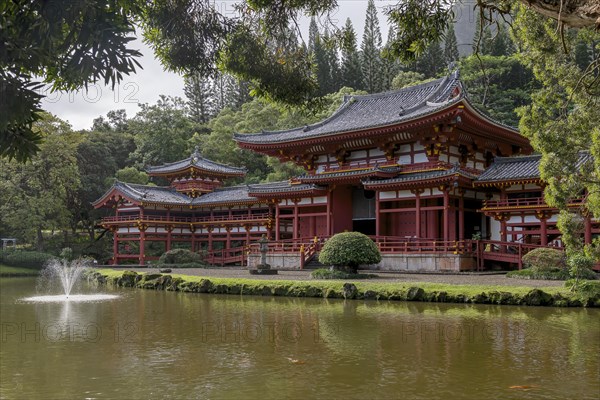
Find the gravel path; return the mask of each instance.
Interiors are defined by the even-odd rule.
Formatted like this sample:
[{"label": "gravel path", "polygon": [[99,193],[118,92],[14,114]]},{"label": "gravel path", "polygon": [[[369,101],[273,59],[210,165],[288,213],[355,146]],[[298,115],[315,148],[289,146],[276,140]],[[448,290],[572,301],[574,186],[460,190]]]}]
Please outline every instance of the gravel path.
[{"label": "gravel path", "polygon": [[[425,282],[451,284],[488,285],[541,287],[564,286],[564,281],[533,280],[509,278],[502,274],[478,273],[448,274],[429,274],[407,273],[384,272],[378,271],[363,271],[370,273],[375,274],[379,277],[363,281],[366,282],[390,282],[388,283]],[[226,268],[202,269],[195,268],[177,269],[173,269],[171,273],[209,277],[232,278],[259,279],[264,280],[313,280],[310,276],[310,270],[298,271],[279,271],[279,275],[250,275],[247,269],[243,268]],[[117,268],[117,270],[133,270],[140,273],[151,272],[158,272],[157,268]]]}]

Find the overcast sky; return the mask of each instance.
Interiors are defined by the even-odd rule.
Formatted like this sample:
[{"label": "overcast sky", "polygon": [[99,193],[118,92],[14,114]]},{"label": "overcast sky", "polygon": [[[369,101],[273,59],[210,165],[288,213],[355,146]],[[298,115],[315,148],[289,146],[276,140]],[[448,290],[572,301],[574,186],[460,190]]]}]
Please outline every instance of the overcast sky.
[{"label": "overcast sky", "polygon": [[[154,58],[153,51],[139,40],[133,42],[132,46],[140,50],[143,56],[139,61],[143,68],[133,75],[125,76],[123,80],[114,90],[99,83],[90,85],[87,91],[49,93],[47,98],[42,102],[42,108],[69,122],[76,129],[90,129],[93,119],[112,110],[125,109],[128,116],[133,117],[139,109],[138,103],[155,103],[161,94],[175,96],[185,97],[183,90],[183,79],[180,75],[164,71],[159,62]],[[351,19],[360,42],[363,34],[367,2],[362,0],[340,0],[338,9],[331,14],[331,21],[339,26],[343,26],[347,18]],[[383,12],[385,7],[396,3],[396,1],[376,1],[383,41],[385,43],[388,31],[387,20]],[[305,18],[300,22],[304,41],[308,40],[308,30],[309,18]],[[234,2],[224,1],[218,1],[218,5],[225,13],[231,9]]]}]

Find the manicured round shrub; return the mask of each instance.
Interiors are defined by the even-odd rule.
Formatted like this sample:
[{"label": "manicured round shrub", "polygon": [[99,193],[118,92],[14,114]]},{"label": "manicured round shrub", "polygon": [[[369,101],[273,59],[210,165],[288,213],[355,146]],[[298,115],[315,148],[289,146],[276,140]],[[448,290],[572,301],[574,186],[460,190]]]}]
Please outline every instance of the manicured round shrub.
[{"label": "manicured round shrub", "polygon": [[347,272],[355,273],[360,265],[367,265],[379,263],[381,260],[381,255],[379,250],[375,243],[367,236],[358,232],[343,232],[335,235],[326,241],[319,255],[319,262],[325,265],[329,265],[341,270],[347,270]]},{"label": "manicured round shrub", "polygon": [[159,264],[203,264],[203,257],[199,254],[186,249],[174,249],[166,252],[161,255],[158,261]]},{"label": "manicured round shrub", "polygon": [[549,248],[537,248],[523,256],[522,260],[526,267],[531,268],[537,272],[552,271],[559,269],[566,269],[567,267],[565,251]]}]

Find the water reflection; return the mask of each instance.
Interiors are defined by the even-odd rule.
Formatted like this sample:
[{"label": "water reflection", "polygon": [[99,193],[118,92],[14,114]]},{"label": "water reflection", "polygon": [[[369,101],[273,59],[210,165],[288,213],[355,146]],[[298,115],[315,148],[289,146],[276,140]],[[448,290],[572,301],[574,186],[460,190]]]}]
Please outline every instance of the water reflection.
[{"label": "water reflection", "polygon": [[[600,327],[598,310],[351,301],[308,299],[222,296],[131,290],[115,291],[123,297],[108,302],[63,304],[25,304],[17,301],[32,292],[31,285],[22,280],[0,281],[2,336],[0,355],[0,397],[93,397],[140,398],[156,397],[189,398],[406,398],[596,398],[600,387],[598,382]],[[27,333],[22,341],[21,322],[29,328],[38,322],[40,329],[53,323],[94,327],[76,338],[38,337]],[[62,365],[59,373],[48,365]]]}]

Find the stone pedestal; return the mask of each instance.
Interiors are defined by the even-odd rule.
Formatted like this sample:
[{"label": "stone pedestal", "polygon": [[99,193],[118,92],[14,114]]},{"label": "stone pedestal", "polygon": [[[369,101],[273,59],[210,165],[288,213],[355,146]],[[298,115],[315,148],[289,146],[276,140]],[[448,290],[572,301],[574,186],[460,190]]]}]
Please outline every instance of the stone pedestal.
[{"label": "stone pedestal", "polygon": [[273,275],[277,274],[277,270],[272,270],[270,265],[266,262],[266,258],[268,250],[268,241],[264,234],[260,240],[259,239],[261,258],[261,264],[256,265],[256,269],[249,269],[250,274],[255,275]]},{"label": "stone pedestal", "polygon": [[260,264],[256,266],[256,269],[249,269],[249,273],[253,275],[274,275],[278,274],[278,270],[271,269],[271,266],[268,264]]}]

